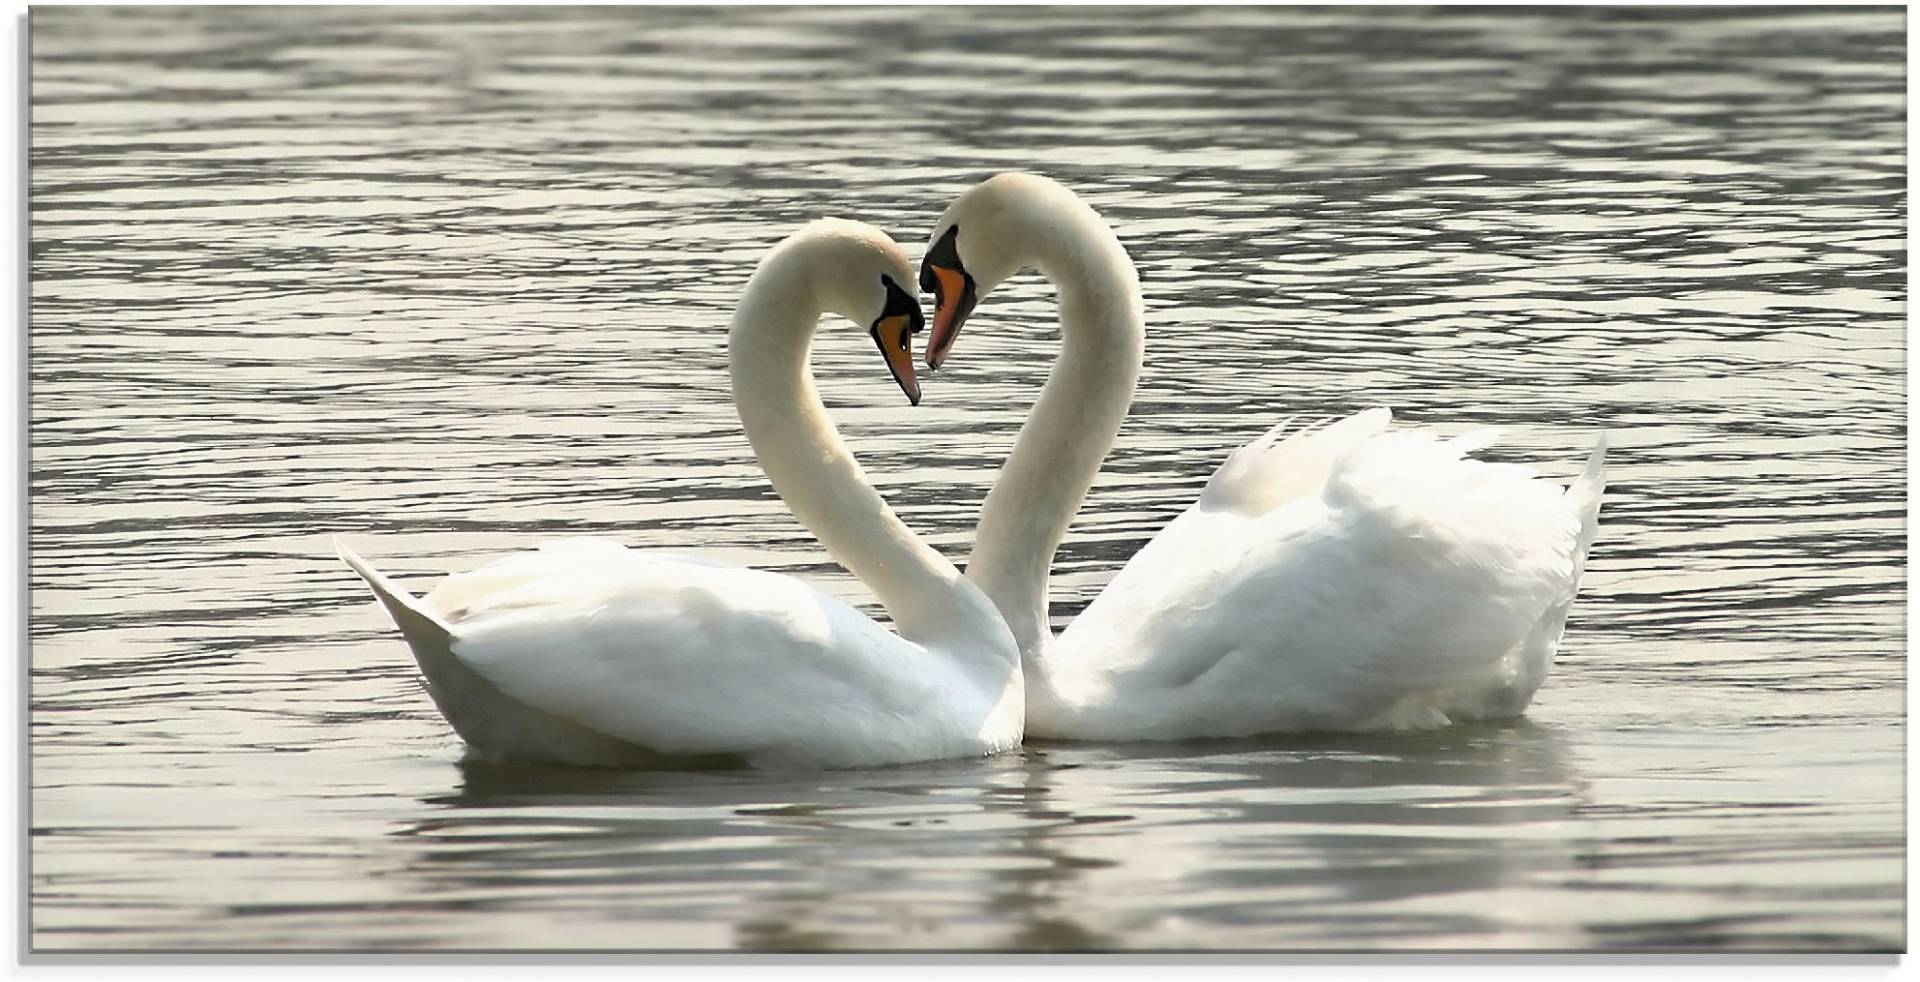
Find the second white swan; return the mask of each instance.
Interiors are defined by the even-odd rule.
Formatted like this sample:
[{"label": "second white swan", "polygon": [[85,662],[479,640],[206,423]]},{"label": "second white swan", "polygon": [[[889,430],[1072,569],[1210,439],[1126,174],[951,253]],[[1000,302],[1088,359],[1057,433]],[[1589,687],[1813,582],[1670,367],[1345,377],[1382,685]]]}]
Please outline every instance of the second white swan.
[{"label": "second white swan", "polygon": [[1389,431],[1384,408],[1288,435],[1283,424],[1233,454],[1209,480],[1198,500],[1149,542],[1057,639],[1046,613],[1049,566],[1127,411],[1143,357],[1144,323],[1137,277],[1122,245],[1096,213],[1063,186],[1035,175],[1002,174],[962,194],[938,221],[920,276],[937,303],[926,359],[938,369],[977,301],[1020,268],[1036,266],[1059,290],[1062,352],[984,507],[967,573],[999,606],[1024,651],[1029,735],[1089,739],[1185,739],[1282,731],[1414,728],[1520,713],[1552,663],[1595,534],[1603,484],[1604,435],[1580,477],[1564,492],[1521,466],[1484,463],[1465,456],[1492,441],[1487,430],[1446,440],[1417,431]]},{"label": "second white swan", "polygon": [[867,481],[828,418],[806,366],[816,322],[833,312],[865,325],[909,399],[919,402],[909,342],[922,321],[908,260],[883,232],[854,222],[820,221],[801,229],[767,255],[750,279],[728,335],[734,399],[749,440],[775,489],[834,557],[871,587],[898,626],[893,634],[851,606],[782,574],[718,566],[592,539],[555,543],[450,577],[423,599],[414,598],[342,545],[340,555],[370,586],[403,631],[439,710],[476,753],[610,767],[645,764],[663,757],[722,757],[760,766],[836,767],[991,754],[1017,746],[1023,734],[1022,678],[1015,642],[989,600],[903,525]]}]

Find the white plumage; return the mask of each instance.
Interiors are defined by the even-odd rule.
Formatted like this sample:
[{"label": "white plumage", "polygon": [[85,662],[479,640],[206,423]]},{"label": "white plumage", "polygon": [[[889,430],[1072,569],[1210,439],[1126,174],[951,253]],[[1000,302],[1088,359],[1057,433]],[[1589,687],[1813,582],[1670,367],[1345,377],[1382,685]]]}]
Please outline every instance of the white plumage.
[{"label": "white plumage", "polygon": [[1275,444],[1256,441],[1221,468],[1196,502],[1144,547],[1045,653],[1048,684],[1030,704],[1029,732],[1116,740],[1248,735],[1277,730],[1409,728],[1519,713],[1549,667],[1598,515],[1602,453],[1596,448],[1585,475],[1565,492],[1523,468],[1464,459],[1467,443],[1413,432],[1383,433],[1389,414],[1374,410]]}]

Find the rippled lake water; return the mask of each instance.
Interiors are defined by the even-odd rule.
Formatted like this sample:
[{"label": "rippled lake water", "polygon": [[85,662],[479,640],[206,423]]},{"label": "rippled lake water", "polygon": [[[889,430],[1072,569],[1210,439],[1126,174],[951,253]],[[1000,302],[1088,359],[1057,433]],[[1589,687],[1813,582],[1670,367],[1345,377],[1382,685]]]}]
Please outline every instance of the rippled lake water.
[{"label": "rippled lake water", "polygon": [[[1904,26],[1900,10],[902,9],[38,8],[31,17],[31,928],[34,949],[643,948],[1903,948]],[[1149,364],[1122,439],[1059,559],[1055,617],[1067,621],[1233,448],[1285,414],[1333,415],[1387,403],[1406,421],[1507,426],[1501,456],[1570,477],[1599,427],[1614,444],[1602,528],[1558,664],[1524,722],[1420,734],[1154,745],[1037,744],[998,759],[815,774],[605,772],[464,764],[395,631],[328,547],[338,532],[413,587],[557,533],[592,533],[803,574],[856,602],[867,597],[789,517],[755,467],[728,400],[723,334],[733,297],[762,251],[807,219],[832,214],[880,223],[916,253],[949,198],[997,169],[1040,169],[1082,191],[1115,225],[1141,269],[1150,310]],[[912,411],[855,329],[824,327],[815,366],[843,432],[905,518],[954,559],[1056,347],[1050,292],[1032,274],[1000,290]]]}]

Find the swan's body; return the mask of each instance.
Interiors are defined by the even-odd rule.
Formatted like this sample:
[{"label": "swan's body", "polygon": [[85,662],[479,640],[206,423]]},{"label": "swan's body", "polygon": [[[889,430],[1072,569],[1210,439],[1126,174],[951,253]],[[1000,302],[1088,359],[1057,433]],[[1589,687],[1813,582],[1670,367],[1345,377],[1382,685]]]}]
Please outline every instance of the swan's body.
[{"label": "swan's body", "polygon": [[1474,461],[1462,455],[1481,435],[1445,440],[1417,432],[1387,432],[1388,412],[1373,410],[1269,446],[1257,441],[1242,452],[1260,458],[1246,474],[1224,467],[1193,504],[1148,543],[1038,660],[1030,685],[1029,732],[1086,738],[1169,739],[1298,730],[1413,728],[1517,714],[1525,708],[1550,666],[1597,522],[1601,452],[1570,492],[1535,478],[1527,468]]},{"label": "swan's body", "polygon": [[999,605],[1024,652],[1030,736],[1093,739],[1181,739],[1295,730],[1414,728],[1522,712],[1550,667],[1593,538],[1603,483],[1603,440],[1580,478],[1565,492],[1520,466],[1488,464],[1465,456],[1492,440],[1487,431],[1446,439],[1416,431],[1389,431],[1386,410],[1373,410],[1283,439],[1281,426],[1235,453],[1211,479],[1198,500],[1136,554],[1092,604],[1055,639],[1047,620],[1047,567],[1123,419],[1142,359],[1144,329],[1137,278],[1121,245],[1095,213],[1065,189],[1043,178],[1016,174],[996,177],[956,200],[938,226],[921,280],[940,292],[928,362],[938,367],[973,300],[1022,266],[1035,265],[1059,288],[1064,349],[984,508],[967,574]]},{"label": "swan's body", "polygon": [[720,566],[591,539],[560,541],[452,577],[417,601],[342,546],[342,557],[369,583],[403,631],[440,710],[468,744],[482,755],[613,766],[643,763],[660,756],[733,758],[761,766],[852,766],[989,754],[1018,745],[1022,730],[1022,688],[1016,644],[988,599],[903,526],[863,477],[826,415],[805,367],[814,326],[823,311],[873,321],[883,352],[904,351],[906,328],[881,277],[908,284],[910,271],[897,247],[876,230],[846,222],[816,222],[781,244],[756,269],[731,328],[729,361],[737,404],[751,444],[778,492],[835,556],[872,588],[899,626],[896,635],[848,605],[782,574]]}]

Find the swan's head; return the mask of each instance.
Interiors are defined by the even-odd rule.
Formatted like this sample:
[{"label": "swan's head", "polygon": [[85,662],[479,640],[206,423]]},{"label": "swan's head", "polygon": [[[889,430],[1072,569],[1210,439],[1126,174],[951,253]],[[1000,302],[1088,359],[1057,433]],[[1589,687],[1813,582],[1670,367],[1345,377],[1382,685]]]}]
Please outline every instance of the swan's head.
[{"label": "swan's head", "polygon": [[863,223],[827,218],[808,224],[788,239],[762,264],[763,269],[792,262],[799,271],[805,289],[812,293],[820,311],[842,315],[866,328],[880,351],[894,380],[915,406],[921,401],[921,390],[916,377],[910,338],[925,327],[910,261],[898,245],[881,230]]},{"label": "swan's head", "polygon": [[939,369],[967,317],[980,299],[1021,268],[1034,249],[1033,236],[1040,232],[1034,212],[1035,204],[1062,196],[1070,200],[1072,194],[1052,180],[1034,174],[1008,173],[995,176],[959,196],[940,218],[920,269],[920,288],[933,293],[937,304],[927,350],[928,367]]},{"label": "swan's head", "polygon": [[[902,277],[897,269],[875,275],[868,271],[867,284],[878,283],[880,296],[873,296],[870,288],[854,292],[868,294],[855,302],[852,313],[844,309],[836,311],[868,327],[870,337],[874,340],[892,376],[912,405],[917,406],[921,400],[921,390],[916,377],[910,338],[924,328],[924,320],[918,296],[910,291],[913,281]],[[894,245],[894,253],[904,263],[905,258]],[[853,279],[856,284],[862,278],[856,270]]]}]

